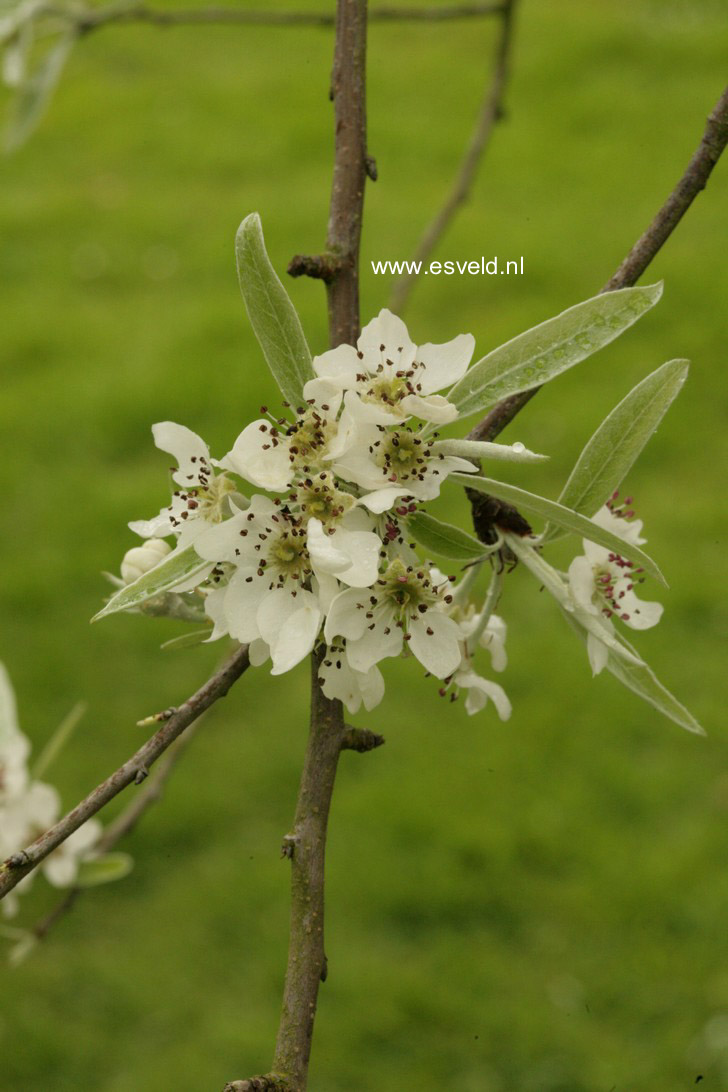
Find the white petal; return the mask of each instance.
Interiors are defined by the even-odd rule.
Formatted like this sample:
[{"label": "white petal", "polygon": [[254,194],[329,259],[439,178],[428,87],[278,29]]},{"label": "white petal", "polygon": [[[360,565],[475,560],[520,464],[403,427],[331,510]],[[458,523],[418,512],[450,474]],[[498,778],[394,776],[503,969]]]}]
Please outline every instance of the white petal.
[{"label": "white petal", "polygon": [[360,351],[373,355],[378,362],[381,346],[385,345],[385,357],[392,360],[397,368],[402,364],[409,365],[414,359],[415,347],[402,320],[387,309],[383,309],[376,318],[370,321],[363,329],[357,344]]},{"label": "white petal", "polygon": [[[318,356],[313,358],[313,368],[316,376],[329,381],[331,385],[343,390],[355,387],[357,382],[356,376],[362,369],[362,364],[354,347],[347,344],[341,344],[336,348],[328,351]],[[304,387],[304,394],[308,397],[314,397],[307,394]]]},{"label": "white petal", "polygon": [[497,615],[492,615],[485,630],[480,639],[480,645],[490,651],[491,665],[494,670],[501,672],[507,667],[507,654],[505,648],[505,644],[507,632],[507,623]]},{"label": "white petal", "polygon": [[335,637],[340,636],[350,639],[360,638],[366,629],[367,622],[365,615],[369,607],[367,594],[358,589],[350,588],[336,596],[330,606],[325,625],[325,635],[327,643],[331,643]]},{"label": "white petal", "polygon": [[312,650],[320,625],[322,615],[316,599],[310,592],[300,591],[294,595],[286,589],[277,589],[267,594],[257,610],[257,621],[261,636],[269,645],[273,664],[271,673],[275,675],[285,673],[298,663]]},{"label": "white petal", "polygon": [[473,355],[475,340],[471,334],[462,334],[444,344],[427,344],[419,346],[416,356],[417,364],[424,365],[424,370],[418,369],[417,380],[424,394],[430,394],[447,386],[451,386],[463,376]]},{"label": "white petal", "polygon": [[625,591],[624,596],[620,599],[620,587],[622,580],[615,585],[615,593],[619,608],[619,615],[626,614],[630,617],[621,619],[630,627],[637,630],[649,629],[658,624],[662,616],[664,608],[661,603],[641,601],[632,591]]},{"label": "white petal", "polygon": [[334,418],[338,412],[342,399],[342,389],[329,380],[323,379],[313,379],[304,384],[303,395],[306,402],[314,401],[318,407],[326,406],[329,417]]},{"label": "white petal", "polygon": [[458,408],[439,395],[430,395],[426,397],[410,394],[400,400],[399,405],[406,413],[436,424],[446,424],[458,419]]},{"label": "white petal", "polygon": [[260,666],[268,660],[270,655],[270,651],[266,642],[261,639],[257,639],[249,643],[249,658],[251,666]]},{"label": "white petal", "polygon": [[259,605],[268,591],[268,581],[265,577],[259,578],[255,569],[241,568],[234,573],[226,590],[224,609],[230,635],[242,643],[249,643],[261,636],[256,616]]},{"label": "white petal", "polygon": [[169,506],[161,509],[160,513],[155,517],[149,520],[139,520],[128,522],[128,528],[143,538],[162,537],[177,533],[170,520],[170,511]]},{"label": "white petal", "polygon": [[376,514],[380,514],[390,509],[400,497],[411,495],[409,489],[401,488],[394,486],[388,486],[365,494],[359,498],[357,503],[364,506],[370,511]]},{"label": "white petal", "polygon": [[160,449],[174,456],[178,464],[178,469],[172,476],[178,484],[189,485],[191,478],[197,479],[201,462],[210,464],[210,455],[208,447],[201,438],[187,427],[176,423],[167,421],[154,424],[152,430],[156,446]]},{"label": "white petal", "polygon": [[580,555],[572,560],[568,570],[568,574],[571,591],[576,603],[591,613],[598,614],[598,610],[592,601],[595,589],[593,568],[591,562],[584,556]]},{"label": "white petal", "polygon": [[608,661],[609,651],[606,645],[593,634],[590,631],[587,635],[587,651],[590,665],[594,676],[598,675],[604,668]]},{"label": "white petal", "polygon": [[213,623],[213,630],[205,643],[217,640],[228,634],[228,622],[225,610],[225,601],[228,587],[212,588],[205,596],[204,603],[205,614]]},{"label": "white petal", "polygon": [[237,474],[261,488],[276,492],[288,489],[293,473],[289,456],[289,440],[285,437],[279,434],[274,445],[271,433],[272,426],[269,421],[259,420],[251,423],[238,436],[231,451],[221,461],[221,465]]},{"label": "white petal", "polygon": [[506,720],[510,718],[512,711],[511,703],[502,687],[494,681],[483,678],[473,673],[459,673],[455,681],[459,686],[469,688],[469,693],[465,703],[467,712],[471,715],[481,710],[487,703],[488,698],[492,699],[501,720]]},{"label": "white petal", "polygon": [[347,557],[349,563],[347,568],[337,571],[336,576],[342,583],[359,588],[370,587],[377,578],[382,542],[376,534],[370,531],[350,531],[341,526],[332,536],[338,551]]},{"label": "white petal", "polygon": [[615,515],[605,504],[592,518],[593,522],[604,529],[617,535],[633,545],[642,545],[647,541],[640,536],[643,524],[641,520],[629,521]]},{"label": "white petal", "polygon": [[324,531],[322,523],[316,518],[310,518],[307,525],[307,545],[310,557],[315,569],[327,573],[333,573],[337,574],[344,570],[350,569],[352,564],[350,555],[339,548],[333,540],[338,536],[328,534]]},{"label": "white petal", "polygon": [[[386,624],[388,619],[380,617],[374,624],[374,629],[365,628],[361,637],[356,640],[348,640],[346,648],[347,655],[350,665],[357,671],[368,673],[374,665],[382,659],[398,655],[401,651],[403,643],[403,635],[401,629],[393,624]],[[385,628],[390,630],[388,634],[384,632]],[[367,624],[372,625],[371,620]]]},{"label": "white petal", "polygon": [[461,653],[459,641],[460,631],[456,623],[449,616],[432,609],[411,622],[409,647],[426,669],[438,678],[446,678],[457,669],[461,661]]},{"label": "white petal", "polygon": [[[237,563],[241,557],[245,558],[250,551],[245,540],[248,536],[241,536],[241,531],[247,530],[249,526],[246,512],[241,512],[220,524],[206,524],[194,541],[195,550],[201,558],[214,562],[227,561]],[[252,562],[254,558],[250,557],[246,559]]]}]

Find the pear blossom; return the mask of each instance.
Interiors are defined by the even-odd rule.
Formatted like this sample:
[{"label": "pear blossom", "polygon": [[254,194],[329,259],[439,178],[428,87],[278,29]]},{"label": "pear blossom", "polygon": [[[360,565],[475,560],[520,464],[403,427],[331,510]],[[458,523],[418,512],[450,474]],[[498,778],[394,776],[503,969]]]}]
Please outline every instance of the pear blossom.
[{"label": "pear blossom", "polygon": [[466,370],[474,351],[474,340],[471,334],[461,334],[449,342],[437,345],[429,343],[417,347],[411,340],[404,322],[386,308],[362,330],[356,348],[343,344],[314,358],[313,363],[316,378],[308,381],[304,388],[304,398],[338,409],[344,391],[353,391],[356,397],[347,403],[350,412],[364,421],[377,424],[400,423],[412,415],[439,425],[457,418],[457,409],[443,397],[434,393],[457,382]]},{"label": "pear blossom", "polygon": [[216,475],[208,447],[200,437],[185,426],[167,421],[153,425],[152,430],[156,446],[175,457],[178,465],[172,471],[173,482],[180,487],[174,491],[170,505],[161,509],[158,515],[149,520],[138,520],[129,523],[130,529],[145,539],[176,535],[181,548],[187,546],[209,525],[219,523],[235,509],[231,504],[237,486],[224,474]]},{"label": "pear blossom", "polygon": [[392,507],[398,498],[408,496],[424,501],[436,498],[448,474],[454,471],[470,473],[477,469],[473,464],[457,456],[449,456],[433,450],[435,440],[423,438],[419,433],[404,425],[387,429],[380,425],[368,425],[360,428],[351,447],[332,464],[332,469],[342,478],[353,483],[370,492],[364,501],[375,512],[386,510],[376,499],[383,500],[385,507]]},{"label": "pear blossom", "polygon": [[326,619],[324,632],[328,645],[337,637],[347,638],[346,652],[349,666],[356,671],[365,673],[380,660],[400,654],[405,643],[426,669],[438,678],[445,678],[455,671],[461,660],[459,626],[446,612],[451,596],[431,580],[425,568],[417,569],[396,558],[369,589],[350,588],[342,592],[333,600]]},{"label": "pear blossom", "polygon": [[323,460],[329,453],[329,445],[337,434],[336,413],[328,414],[329,405],[321,407],[313,406],[300,409],[296,420],[292,425],[283,419],[277,421],[255,420],[244,428],[237,438],[231,450],[221,461],[221,466],[237,474],[259,487],[274,492],[282,492],[289,488],[297,474],[310,475],[323,466]]},{"label": "pear blossom", "polygon": [[[568,576],[571,593],[577,606],[589,614],[601,616],[602,622],[610,632],[614,632],[613,619],[618,618],[631,628],[638,630],[650,628],[658,624],[664,609],[660,603],[640,601],[635,592],[635,585],[641,582],[642,570],[620,555],[585,539],[583,543],[584,554],[573,559],[569,567]],[[615,514],[608,506],[604,506],[594,519],[599,525],[623,537],[628,544],[642,544],[645,540],[639,536],[642,526],[641,520],[630,523],[620,515]],[[590,664],[595,675],[605,668],[608,658],[608,647],[592,630],[587,636],[587,648]]]},{"label": "pear blossom", "polygon": [[248,510],[203,533],[195,542],[195,550],[208,561],[235,566],[227,584],[213,602],[218,632],[225,627],[230,635],[243,642],[261,639],[269,646],[275,675],[288,670],[312,650],[323,619],[322,600],[327,606],[338,587],[336,580],[363,587],[376,579],[381,542],[375,534],[361,525],[365,514],[355,510],[342,514],[337,525],[327,527],[319,520],[311,517],[307,523],[267,497],[255,494]]}]

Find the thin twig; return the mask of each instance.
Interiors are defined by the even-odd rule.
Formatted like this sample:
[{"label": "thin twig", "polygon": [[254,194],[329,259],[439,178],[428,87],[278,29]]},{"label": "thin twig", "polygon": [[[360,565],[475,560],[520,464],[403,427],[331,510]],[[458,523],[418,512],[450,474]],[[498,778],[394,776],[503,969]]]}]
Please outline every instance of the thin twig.
[{"label": "thin twig", "polygon": [[247,645],[238,649],[224,666],[165,720],[162,726],[136,753],[95,789],[69,813],[25,849],[7,859],[0,867],[0,900],[11,890],[71,834],[132,782],[139,784],[145,779],[151,766],[183,732],[192,723],[215,702],[224,696],[249,665]]},{"label": "thin twig", "polygon": [[[702,138],[683,175],[648,228],[632,248],[617,270],[600,291],[606,292],[634,285],[670,236],[699,193],[704,189],[712,171],[728,143],[728,90],[727,86],[708,118]],[[493,441],[541,387],[510,396],[496,405],[468,434],[468,439]]]},{"label": "thin twig", "polygon": [[[165,10],[140,4],[131,6],[109,6],[99,9],[74,10],[49,4],[40,9],[40,14],[63,19],[73,23],[81,33],[86,33],[111,25],[127,25],[141,23],[162,28],[195,25],[238,25],[284,27],[297,27],[308,26],[326,28],[335,27],[335,15],[329,13],[253,11],[218,6],[200,9]],[[452,7],[438,7],[402,8],[394,6],[377,8],[369,14],[372,21],[386,23],[409,22],[442,22],[499,15],[504,7],[504,0],[500,2],[463,4]]]},{"label": "thin twig", "polygon": [[496,124],[504,115],[503,100],[508,78],[516,0],[506,0],[501,9],[501,25],[495,51],[494,71],[481,106],[469,144],[454,182],[443,205],[426,229],[411,259],[411,265],[415,265],[418,270],[403,274],[395,284],[390,299],[390,308],[397,313],[401,313],[415,284],[416,278],[448,227],[459,207],[468,197],[475,179],[479,166]]},{"label": "thin twig", "polygon": [[[106,828],[94,847],[94,854],[99,855],[108,853],[127,835],[133,830],[147,809],[161,798],[165,786],[177,762],[190,742],[202,718],[198,717],[169,750],[165,757],[159,761],[154,773],[128,806]],[[30,931],[37,940],[43,940],[53,927],[73,906],[77,898],[87,888],[72,886],[46,916],[39,921]]]}]

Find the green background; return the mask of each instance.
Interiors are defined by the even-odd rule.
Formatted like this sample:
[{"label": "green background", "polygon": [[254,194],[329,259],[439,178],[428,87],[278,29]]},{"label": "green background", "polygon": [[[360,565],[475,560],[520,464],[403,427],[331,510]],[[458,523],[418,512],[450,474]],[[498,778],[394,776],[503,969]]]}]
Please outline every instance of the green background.
[{"label": "green background", "polygon": [[[639,1092],[728,1088],[728,747],[725,740],[725,413],[728,163],[723,163],[645,279],[666,279],[663,302],[624,337],[540,393],[505,435],[553,457],[513,477],[554,498],[593,427],[633,384],[668,358],[693,359],[688,385],[627,482],[671,590],[644,589],[667,606],[661,626],[639,637],[640,651],[709,730],[707,740],[687,735],[605,676],[592,681],[583,649],[524,570],[509,577],[500,609],[510,626],[505,686],[515,706],[510,723],[442,702],[415,663],[389,664],[386,702],[354,722],[384,732],[388,744],[371,755],[343,755],[334,801],[328,858],[327,981],[321,992],[311,1074],[314,1091]],[[2,571],[0,654],[16,683],[23,725],[37,751],[72,703],[85,697],[90,712],[52,772],[69,807],[143,741],[137,719],[182,700],[216,667],[223,647],[160,653],[180,625],[125,615],[88,626],[108,588],[102,577],[134,542],[126,520],[151,516],[165,500],[168,458],[153,448],[149,424],[166,418],[188,424],[221,456],[273,388],[242,307],[234,271],[233,237],[242,216],[259,209],[275,267],[323,245],[330,183],[333,123],[327,97],[333,34],[314,29],[116,27],[91,36],[76,48],[51,109],[29,144],[1,165]],[[126,843],[137,864],[128,879],[86,895],[23,966],[1,970],[0,1087],[59,1092],[198,1092],[268,1068],[275,1034],[286,945],[288,865],[279,860],[279,844],[291,821],[306,730],[307,671],[304,665],[283,679],[251,671],[203,724],[160,804]],[[469,200],[438,249],[438,258],[524,257],[524,277],[425,277],[405,314],[415,341],[442,341],[470,329],[481,353],[600,289],[681,174],[723,85],[728,34],[722,2],[525,0],[520,6],[507,108]],[[391,283],[370,273],[369,260],[406,258],[447,189],[472,127],[490,64],[496,24],[487,21],[372,27],[369,50],[369,142],[380,180],[367,188],[362,258],[364,319],[385,305]],[[322,286],[299,280],[288,284],[315,353],[327,347]],[[52,905],[56,894],[39,878],[14,924],[29,924]],[[466,507],[454,488],[437,513],[466,519]],[[330,10],[318,0],[285,6]]]}]

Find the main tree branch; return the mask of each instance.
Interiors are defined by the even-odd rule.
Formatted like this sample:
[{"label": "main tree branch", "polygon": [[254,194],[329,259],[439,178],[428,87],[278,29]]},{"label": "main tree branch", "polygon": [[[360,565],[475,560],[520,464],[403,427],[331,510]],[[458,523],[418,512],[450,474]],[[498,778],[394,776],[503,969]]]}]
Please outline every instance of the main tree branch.
[{"label": "main tree branch", "polygon": [[[708,118],[702,138],[683,175],[645,232],[635,244],[617,270],[600,291],[606,292],[634,285],[670,236],[697,196],[705,187],[712,171],[728,143],[728,90],[727,86]],[[483,441],[493,441],[541,387],[513,395],[497,404],[469,433],[468,439]]]},{"label": "main tree branch", "polygon": [[[506,0],[501,9],[501,25],[495,52],[494,71],[481,106],[472,136],[455,180],[442,207],[427,227],[411,259],[411,264],[419,263],[418,269],[426,262],[448,227],[459,207],[468,197],[476,176],[481,159],[488,144],[496,124],[503,116],[503,99],[509,73],[509,64],[513,34],[514,12],[516,0]],[[403,275],[395,285],[390,298],[390,308],[397,313],[401,312],[414,286],[418,273],[411,272]]]},{"label": "main tree branch", "polygon": [[[291,861],[291,905],[289,949],[281,1014],[272,1071],[265,1075],[229,1083],[225,1092],[305,1092],[319,986],[328,973],[324,945],[324,866],[328,816],[341,749],[368,751],[384,742],[375,734],[358,732],[345,724],[342,703],[325,697],[318,674],[325,648],[321,645],[311,656],[311,713],[309,737],[292,831],[283,840],[282,854]],[[330,347],[344,343],[355,344],[360,332],[358,266],[365,182],[375,172],[366,148],[366,99],[365,95],[367,10],[366,0],[337,0],[336,36],[331,87],[335,117],[335,152],[330,208],[325,254],[320,257],[330,274],[325,277],[328,305]],[[309,275],[322,267],[315,259],[297,259],[312,264]]]},{"label": "main tree branch", "polygon": [[248,646],[241,646],[221,669],[179,707],[165,716],[163,725],[136,753],[96,788],[68,814],[25,849],[7,859],[0,867],[0,900],[69,836],[132,782],[139,784],[145,779],[151,766],[167,749],[207,708],[224,696],[249,665]]}]

